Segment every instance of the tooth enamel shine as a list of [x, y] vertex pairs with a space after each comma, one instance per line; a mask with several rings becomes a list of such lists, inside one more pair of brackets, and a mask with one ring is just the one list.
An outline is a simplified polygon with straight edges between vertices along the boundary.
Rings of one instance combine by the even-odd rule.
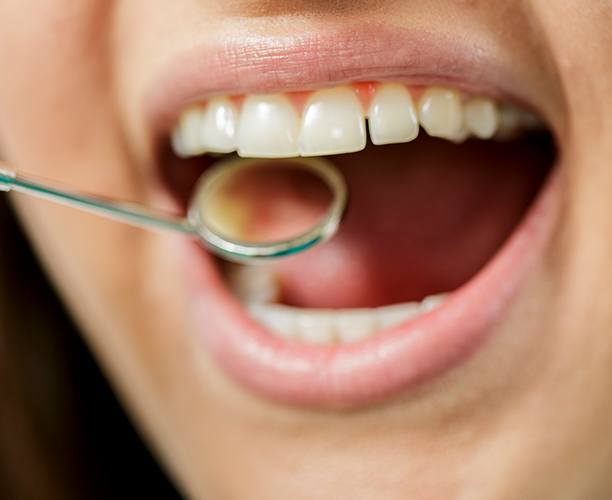
[[227, 98], [217, 98], [210, 101], [204, 113], [202, 120], [200, 132], [200, 141], [204, 149], [212, 153], [230, 153], [236, 150], [236, 136], [238, 121], [238, 114], [233, 104]]
[[448, 139], [456, 139], [461, 133], [463, 125], [463, 109], [459, 93], [452, 90], [437, 88], [430, 88], [424, 92], [419, 105], [419, 116], [421, 124], [430, 136]]
[[409, 142], [417, 138], [419, 133], [419, 123], [415, 107], [410, 94], [405, 86], [394, 84], [384, 84], [379, 87], [372, 102], [368, 116], [370, 136], [373, 144], [378, 145]]
[[[172, 134], [171, 141], [175, 154], [180, 157], [190, 157], [208, 153], [230, 153], [236, 151], [243, 157], [266, 158], [284, 158], [352, 153], [365, 149], [367, 139], [365, 111], [355, 91], [350, 85], [313, 92], [300, 115], [288, 95], [282, 94], [246, 96], [240, 110], [228, 97], [217, 97], [210, 100], [206, 106], [192, 105], [183, 112]], [[421, 125], [428, 135], [460, 143], [473, 136], [483, 139], [509, 140], [519, 136], [522, 132], [543, 128], [543, 123], [532, 113], [509, 103], [498, 104], [490, 98], [470, 97], [464, 101], [458, 91], [436, 87], [425, 89], [415, 108], [411, 91], [405, 84], [381, 83], [376, 87], [367, 111], [369, 132], [373, 144], [378, 145], [410, 142], [417, 137]]]
[[307, 104], [303, 114], [299, 144], [299, 151], [302, 156], [308, 156], [331, 155], [361, 151], [365, 148], [367, 141], [365, 118], [361, 104], [353, 91], [347, 87], [320, 91], [314, 93]]
[[269, 158], [294, 157], [299, 155], [298, 147], [299, 125], [297, 113], [286, 97], [281, 95], [271, 95], [267, 96], [248, 96], [243, 105], [238, 136], [238, 154], [243, 157], [256, 157]]

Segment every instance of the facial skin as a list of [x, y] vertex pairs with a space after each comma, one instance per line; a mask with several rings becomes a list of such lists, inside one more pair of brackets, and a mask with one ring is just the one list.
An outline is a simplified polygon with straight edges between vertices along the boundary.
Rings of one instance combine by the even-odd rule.
[[186, 496], [202, 499], [409, 499], [602, 499], [611, 498], [612, 430], [609, 384], [612, 379], [612, 217], [612, 168], [612, 61], [610, 57], [612, 5], [591, 0], [543, 1], [353, 1], [317, 2], [274, 0], [150, 0], [69, 2], [65, 0], [4, 0], [0, 5], [0, 140], [3, 158], [27, 172], [89, 191], [159, 206], [170, 205], [153, 173], [153, 142], [145, 127], [142, 106], [148, 86], [173, 55], [193, 43], [208, 44], [228, 36], [294, 36], [326, 23], [345, 25], [374, 22], [418, 29], [447, 31], [467, 39], [485, 39], [501, 62], [512, 66], [523, 89], [553, 126], [560, 145], [564, 203], [547, 255], [537, 266], [496, 339], [464, 365], [400, 399], [362, 410], [331, 412], [299, 409], [263, 400], [235, 385], [194, 345], [181, 266], [173, 250], [176, 237], [147, 233], [64, 208], [15, 197], [15, 206], [46, 267], [124, 403]]

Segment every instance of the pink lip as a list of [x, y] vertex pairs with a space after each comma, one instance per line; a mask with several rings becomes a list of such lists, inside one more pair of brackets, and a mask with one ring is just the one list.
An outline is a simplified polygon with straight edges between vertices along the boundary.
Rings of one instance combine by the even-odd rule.
[[254, 322], [227, 289], [209, 256], [194, 243], [185, 243], [186, 266], [191, 292], [194, 323], [216, 361], [234, 379], [251, 390], [266, 397], [292, 404], [322, 407], [350, 407], [375, 402], [402, 392], [438, 375], [465, 360], [486, 341], [508, 312], [529, 272], [542, 255], [554, 224], [560, 189], [559, 174], [555, 171], [529, 212], [501, 251], [475, 278], [454, 293], [436, 310], [390, 331], [353, 345], [315, 346], [288, 342], [277, 338]]
[[[561, 184], [556, 170], [526, 216], [504, 247], [478, 275], [456, 292], [438, 309], [392, 330], [352, 345], [310, 346], [277, 338], [254, 322], [226, 288], [211, 257], [195, 243], [181, 242], [195, 331], [217, 363], [237, 382], [262, 396], [291, 404], [321, 407], [352, 407], [377, 401], [411, 389], [466, 360], [485, 342], [508, 313], [530, 271], [543, 254], [555, 221]], [[377, 26], [357, 31], [340, 30], [282, 38], [243, 35], [239, 41], [230, 39], [217, 46], [196, 48], [179, 57], [163, 71], [145, 100], [146, 116], [155, 137], [166, 135], [186, 103], [213, 94], [235, 94], [318, 87], [342, 82], [393, 79], [421, 83], [452, 82], [453, 87], [527, 102], [512, 85], [513, 75], [497, 64], [485, 45], [468, 44], [444, 35], [390, 31]]]

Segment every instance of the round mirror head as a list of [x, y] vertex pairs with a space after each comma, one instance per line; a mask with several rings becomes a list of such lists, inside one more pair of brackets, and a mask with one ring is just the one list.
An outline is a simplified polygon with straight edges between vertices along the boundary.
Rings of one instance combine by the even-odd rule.
[[217, 164], [203, 174], [196, 187], [196, 191], [190, 205], [189, 219], [203, 241], [212, 251], [225, 258], [244, 262], [289, 256], [307, 249], [331, 237], [337, 230], [344, 214], [347, 202], [347, 188], [343, 177], [332, 163], [320, 158], [301, 158], [277, 160], [232, 158]]

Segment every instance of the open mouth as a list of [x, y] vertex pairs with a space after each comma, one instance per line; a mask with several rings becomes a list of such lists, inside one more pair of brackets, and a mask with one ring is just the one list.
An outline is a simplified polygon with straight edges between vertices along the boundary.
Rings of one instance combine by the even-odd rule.
[[225, 263], [189, 243], [188, 275], [193, 292], [196, 321], [213, 356], [237, 381], [263, 395], [291, 403], [339, 407], [363, 404], [396, 394], [464, 360], [486, 339], [507, 309], [545, 241], [544, 214], [551, 211], [557, 150], [551, 133], [536, 113], [511, 102], [446, 86], [386, 80], [355, 82], [317, 89], [257, 94], [232, 94], [193, 100], [179, 112], [168, 138], [161, 171], [171, 193], [186, 208], [195, 181], [209, 166], [230, 156], [271, 159], [322, 155], [335, 164], [346, 178], [352, 201], [342, 228], [332, 240], [302, 254], [258, 267]]

